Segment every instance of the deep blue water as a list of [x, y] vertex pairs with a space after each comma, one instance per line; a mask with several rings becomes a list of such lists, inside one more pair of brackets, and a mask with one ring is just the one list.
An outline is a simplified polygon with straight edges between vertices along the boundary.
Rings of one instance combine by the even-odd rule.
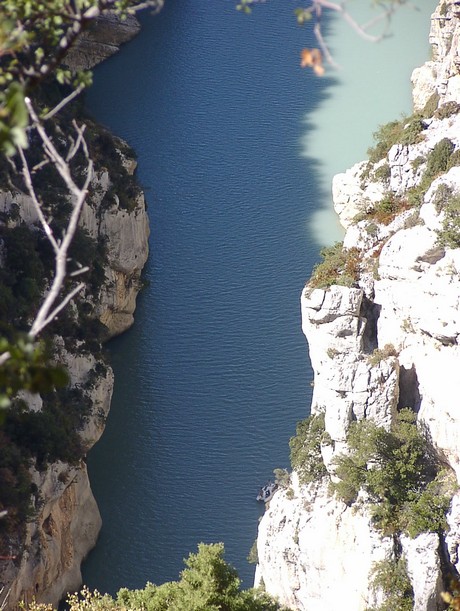
[[151, 224], [151, 253], [145, 276], [149, 284], [140, 296], [134, 329], [111, 343], [116, 380], [113, 404], [105, 434], [89, 456], [90, 477], [104, 522], [99, 542], [84, 566], [84, 581], [91, 587], [112, 592], [123, 586], [140, 587], [148, 580], [158, 583], [177, 578], [185, 556], [201, 542], [224, 541], [227, 559], [237, 568], [245, 586], [252, 586], [253, 568], [246, 560], [262, 509], [254, 500], [258, 487], [272, 475], [273, 467], [288, 467], [288, 441], [298, 420], [307, 416], [311, 397], [311, 376], [306, 343], [300, 329], [299, 294], [318, 256], [318, 248], [309, 235], [308, 219], [319, 198], [314, 160], [301, 158], [301, 138], [305, 133], [304, 118], [326, 95], [332, 79], [317, 79], [299, 68], [299, 49], [310, 44], [308, 33], [282, 12], [283, 0], [273, 0], [248, 17], [236, 11], [234, 0], [170, 0], [158, 18], [143, 16], [143, 31], [123, 52], [97, 69], [88, 104], [97, 118], [129, 141], [139, 155], [139, 180], [145, 186]]

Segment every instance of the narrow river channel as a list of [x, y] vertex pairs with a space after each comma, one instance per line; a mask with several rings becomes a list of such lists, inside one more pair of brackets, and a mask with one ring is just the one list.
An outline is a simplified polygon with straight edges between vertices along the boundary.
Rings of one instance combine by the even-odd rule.
[[[116, 377], [113, 405], [104, 436], [89, 456], [90, 479], [105, 522], [98, 545], [84, 565], [84, 581], [91, 587], [113, 593], [122, 586], [141, 587], [149, 580], [157, 583], [178, 578], [183, 558], [201, 542], [224, 541], [227, 559], [236, 567], [246, 587], [252, 586], [253, 567], [246, 562], [263, 508], [254, 500], [259, 486], [270, 478], [274, 467], [289, 467], [289, 438], [294, 434], [296, 422], [308, 415], [312, 380], [306, 343], [300, 330], [299, 294], [319, 256], [319, 242], [332, 241], [337, 234], [334, 220], [320, 209], [331, 207], [327, 188], [332, 173], [361, 158], [377, 125], [410, 109], [409, 70], [427, 57], [428, 10], [401, 16], [398, 35], [373, 51], [375, 58], [365, 69], [347, 55], [357, 38], [344, 33], [339, 23], [326, 24], [344, 71], [319, 79], [299, 68], [299, 49], [314, 45], [308, 30], [300, 28], [282, 0], [270, 0], [247, 17], [236, 11], [234, 0], [170, 0], [157, 18], [143, 15], [143, 32], [118, 55], [98, 68], [88, 104], [96, 117], [133, 146], [139, 157], [138, 176], [146, 191], [151, 223], [151, 255], [145, 274], [147, 285], [139, 299], [135, 327], [110, 345]], [[359, 70], [369, 92], [377, 90], [378, 106], [356, 85]], [[391, 45], [400, 45], [392, 71], [382, 69], [392, 55]]]

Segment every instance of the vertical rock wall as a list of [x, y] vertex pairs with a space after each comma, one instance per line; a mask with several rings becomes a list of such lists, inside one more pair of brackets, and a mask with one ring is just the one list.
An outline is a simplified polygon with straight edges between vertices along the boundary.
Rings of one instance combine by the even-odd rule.
[[[454, 103], [460, 103], [460, 13], [457, 1], [441, 2], [433, 15], [430, 37], [434, 58], [413, 74], [414, 107], [421, 111], [429, 100], [433, 106], [430, 116], [425, 115], [421, 136], [412, 144], [395, 144], [384, 159], [374, 165], [363, 162], [334, 178], [333, 191], [335, 208], [346, 231], [344, 247], [358, 249], [360, 260], [360, 279], [351, 287], [334, 285], [328, 289], [305, 288], [301, 300], [303, 330], [308, 341], [314, 375], [313, 414], [324, 412], [328, 443], [321, 445], [323, 460], [333, 479], [333, 457], [345, 450], [349, 422], [369, 418], [388, 430], [399, 406], [415, 409], [440, 461], [460, 479], [460, 412], [457, 405], [460, 394], [460, 248], [440, 244], [439, 238], [447, 213], [439, 203], [439, 185], [444, 185], [454, 197], [460, 194], [460, 164], [452, 156], [452, 166], [434, 173], [432, 182], [422, 195], [421, 206], [406, 205], [403, 200], [414, 193], [426, 175], [429, 156], [442, 139], [449, 138], [454, 156], [460, 154], [460, 115]], [[349, 507], [329, 494], [327, 480], [301, 486], [294, 472], [290, 491], [278, 490], [268, 507], [259, 527], [256, 584], [261, 584], [290, 608], [308, 611], [362, 611], [383, 601], [383, 594], [369, 587], [374, 563], [394, 553], [394, 540], [375, 531], [365, 504]], [[400, 544], [414, 592], [414, 610], [433, 611], [444, 607], [440, 597], [446, 564], [458, 569], [460, 533], [459, 496], [455, 493], [448, 518], [450, 529], [447, 533], [425, 533], [413, 539], [401, 536]], [[386, 195], [397, 198], [401, 208], [385, 223], [371, 219], [370, 213]], [[376, 348], [383, 352], [379, 361], [369, 358]]]

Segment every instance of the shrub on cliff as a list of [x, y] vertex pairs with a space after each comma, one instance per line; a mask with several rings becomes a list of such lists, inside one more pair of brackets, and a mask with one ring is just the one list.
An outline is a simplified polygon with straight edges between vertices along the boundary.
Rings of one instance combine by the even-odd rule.
[[366, 419], [351, 424], [347, 440], [350, 450], [349, 454], [336, 457], [336, 474], [340, 481], [330, 486], [347, 505], [355, 502], [361, 488], [365, 491], [369, 499], [372, 518], [375, 526], [387, 534], [403, 531], [413, 537], [421, 532], [430, 531], [437, 532], [445, 527], [445, 514], [449, 506], [450, 498], [445, 491], [440, 492], [439, 483], [429, 483], [434, 480], [438, 467], [428, 447], [426, 439], [416, 424], [416, 416], [409, 408], [400, 411], [391, 430], [387, 430]]
[[449, 248], [460, 248], [460, 195], [456, 196], [451, 196], [442, 207], [444, 213], [444, 217], [442, 221], [442, 227], [438, 232], [438, 243]]
[[428, 154], [426, 160], [426, 168], [419, 184], [411, 189], [407, 193], [407, 198], [410, 204], [416, 206], [422, 205], [425, 194], [431, 185], [434, 179], [446, 172], [452, 167], [460, 165], [460, 150], [454, 150], [454, 144], [448, 138], [444, 138], [436, 144]]
[[432, 178], [434, 178], [448, 169], [450, 158], [454, 150], [454, 144], [447, 138], [442, 138], [434, 147], [427, 157], [426, 175]]
[[371, 163], [376, 163], [385, 157], [393, 145], [398, 143], [406, 145], [415, 144], [421, 140], [421, 132], [426, 128], [419, 114], [411, 117], [406, 117], [398, 121], [392, 121], [379, 127], [379, 128], [373, 135], [376, 144], [368, 149], [367, 154]]
[[296, 431], [296, 435], [290, 439], [290, 457], [292, 469], [297, 470], [300, 483], [308, 483], [319, 479], [328, 474], [321, 455], [321, 440], [325, 430], [325, 418], [324, 414], [310, 415], [307, 419], [297, 423]]
[[371, 587], [376, 591], [381, 591], [384, 596], [384, 602], [377, 607], [367, 609], [366, 611], [412, 611], [414, 600], [414, 594], [410, 579], [407, 570], [407, 564], [404, 558], [387, 558], [373, 565]]
[[393, 221], [398, 215], [412, 206], [407, 199], [397, 196], [391, 192], [387, 192], [380, 201], [376, 203], [364, 213], [358, 214], [356, 220], [372, 220], [380, 224], [387, 225]]
[[359, 279], [361, 258], [361, 251], [357, 248], [353, 247], [349, 249], [344, 248], [342, 243], [338, 242], [332, 246], [323, 248], [320, 253], [324, 260], [315, 266], [307, 286], [311, 288], [327, 288], [335, 284], [345, 286], [352, 286]]

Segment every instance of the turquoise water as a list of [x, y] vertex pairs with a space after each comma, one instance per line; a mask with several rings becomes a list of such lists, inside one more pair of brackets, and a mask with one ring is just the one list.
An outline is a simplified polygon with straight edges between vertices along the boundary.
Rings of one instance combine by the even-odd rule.
[[[249, 18], [237, 12], [233, 1], [171, 0], [155, 20], [145, 15], [143, 32], [119, 55], [99, 68], [88, 102], [97, 118], [130, 142], [139, 155], [139, 178], [145, 187], [151, 222], [151, 256], [145, 273], [149, 284], [140, 296], [134, 329], [111, 343], [116, 380], [113, 404], [106, 432], [89, 457], [90, 476], [104, 521], [100, 541], [83, 568], [85, 583], [111, 593], [122, 586], [141, 587], [148, 580], [158, 583], [177, 578], [183, 559], [199, 542], [224, 541], [228, 560], [236, 566], [247, 587], [252, 584], [253, 568], [245, 560], [255, 537], [262, 508], [255, 502], [256, 489], [270, 477], [274, 467], [288, 467], [288, 442], [298, 420], [308, 415], [312, 378], [306, 344], [300, 330], [299, 293], [317, 258], [319, 233], [311, 219], [325, 200], [325, 164], [307, 140], [320, 133], [319, 116], [326, 104], [331, 104], [340, 85], [337, 73], [319, 79], [299, 68], [299, 49], [313, 44], [306, 30], [298, 28], [282, 0], [266, 3]], [[336, 133], [328, 146], [338, 147]]]
[[[333, 176], [365, 158], [367, 149], [373, 144], [372, 135], [379, 125], [412, 113], [412, 105], [410, 77], [413, 69], [428, 59], [430, 52], [428, 40], [430, 17], [437, 3], [424, 0], [401, 7], [392, 20], [388, 36], [378, 43], [372, 44], [359, 37], [343, 20], [336, 18], [331, 21], [328, 39], [335, 60], [340, 63], [340, 69], [334, 72], [334, 83], [330, 95], [313, 114], [305, 113], [303, 122], [306, 127], [301, 139], [303, 157], [318, 159], [318, 168], [322, 198], [316, 211], [309, 219], [309, 226], [318, 244], [329, 244], [342, 238], [342, 231], [332, 210], [331, 185]], [[375, 14], [368, 3], [349, 3], [354, 10], [353, 15], [361, 24], [370, 20]]]

